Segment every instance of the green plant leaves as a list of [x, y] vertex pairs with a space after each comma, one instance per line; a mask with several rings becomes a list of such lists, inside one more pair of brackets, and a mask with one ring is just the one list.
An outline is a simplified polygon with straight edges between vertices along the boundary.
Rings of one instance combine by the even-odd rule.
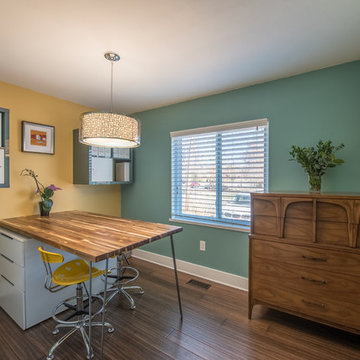
[[51, 198], [54, 194], [54, 191], [50, 189], [47, 187], [46, 187], [41, 195], [41, 196], [43, 199], [47, 199]]
[[291, 150], [289, 153], [291, 157], [289, 160], [295, 160], [302, 166], [309, 176], [322, 176], [325, 172], [328, 167], [334, 167], [343, 163], [344, 163], [344, 160], [335, 157], [335, 152], [343, 148], [345, 146], [342, 143], [336, 146], [332, 144], [332, 140], [325, 141], [319, 140], [316, 148], [312, 147], [301, 147], [293, 145], [291, 146]]

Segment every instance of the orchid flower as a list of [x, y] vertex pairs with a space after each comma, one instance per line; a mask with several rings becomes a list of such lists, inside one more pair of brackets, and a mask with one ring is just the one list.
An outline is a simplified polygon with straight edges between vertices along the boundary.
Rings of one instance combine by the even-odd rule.
[[29, 176], [33, 178], [35, 182], [36, 186], [36, 194], [39, 194], [43, 200], [48, 200], [53, 196], [54, 192], [58, 190], [62, 190], [63, 189], [57, 187], [53, 184], [50, 185], [46, 187], [38, 180], [38, 175], [36, 175], [34, 171], [30, 169], [23, 169], [20, 174], [20, 175], [25, 176]]

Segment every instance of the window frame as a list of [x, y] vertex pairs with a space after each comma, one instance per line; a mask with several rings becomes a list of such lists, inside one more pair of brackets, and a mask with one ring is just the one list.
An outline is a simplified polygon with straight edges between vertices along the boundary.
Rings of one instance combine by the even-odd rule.
[[[238, 231], [249, 231], [250, 227], [250, 220], [235, 220], [222, 217], [222, 195], [224, 191], [222, 189], [222, 173], [221, 152], [222, 142], [220, 133], [227, 131], [244, 129], [262, 126], [266, 127], [264, 141], [264, 187], [263, 192], [268, 191], [269, 146], [269, 120], [266, 118], [260, 119], [205, 127], [185, 130], [175, 131], [170, 133], [171, 139], [171, 216], [170, 221], [200, 225], [226, 229], [230, 229]], [[182, 201], [175, 201], [173, 192], [174, 186], [180, 189], [180, 194], [177, 195], [177, 199], [182, 197], [182, 176], [178, 176], [175, 180], [173, 175], [174, 167], [174, 148], [173, 139], [184, 136], [207, 134], [208, 133], [217, 133], [215, 146], [216, 172], [216, 188], [215, 197], [216, 217], [208, 217], [200, 215], [196, 215], [182, 214]], [[250, 205], [250, 213], [251, 211], [251, 202]], [[177, 209], [174, 213], [173, 209]], [[182, 161], [178, 159], [176, 161]]]

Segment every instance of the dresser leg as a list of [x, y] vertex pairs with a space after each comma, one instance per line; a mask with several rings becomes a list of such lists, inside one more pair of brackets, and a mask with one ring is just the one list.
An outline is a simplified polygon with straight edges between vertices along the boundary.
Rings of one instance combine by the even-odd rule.
[[254, 306], [250, 299], [249, 298], [248, 309], [248, 318], [250, 321], [252, 317], [252, 313], [253, 307]]

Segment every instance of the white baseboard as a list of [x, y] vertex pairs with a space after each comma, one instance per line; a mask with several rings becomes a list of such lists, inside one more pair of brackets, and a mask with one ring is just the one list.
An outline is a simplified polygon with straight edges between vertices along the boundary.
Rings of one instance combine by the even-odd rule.
[[[177, 266], [178, 271], [182, 272], [218, 283], [242, 290], [248, 291], [248, 279], [244, 277], [221, 271], [203, 266], [180, 260], [176, 260]], [[132, 256], [159, 265], [169, 268], [173, 268], [173, 262], [172, 258], [147, 251], [138, 249], [134, 249], [132, 252]]]

